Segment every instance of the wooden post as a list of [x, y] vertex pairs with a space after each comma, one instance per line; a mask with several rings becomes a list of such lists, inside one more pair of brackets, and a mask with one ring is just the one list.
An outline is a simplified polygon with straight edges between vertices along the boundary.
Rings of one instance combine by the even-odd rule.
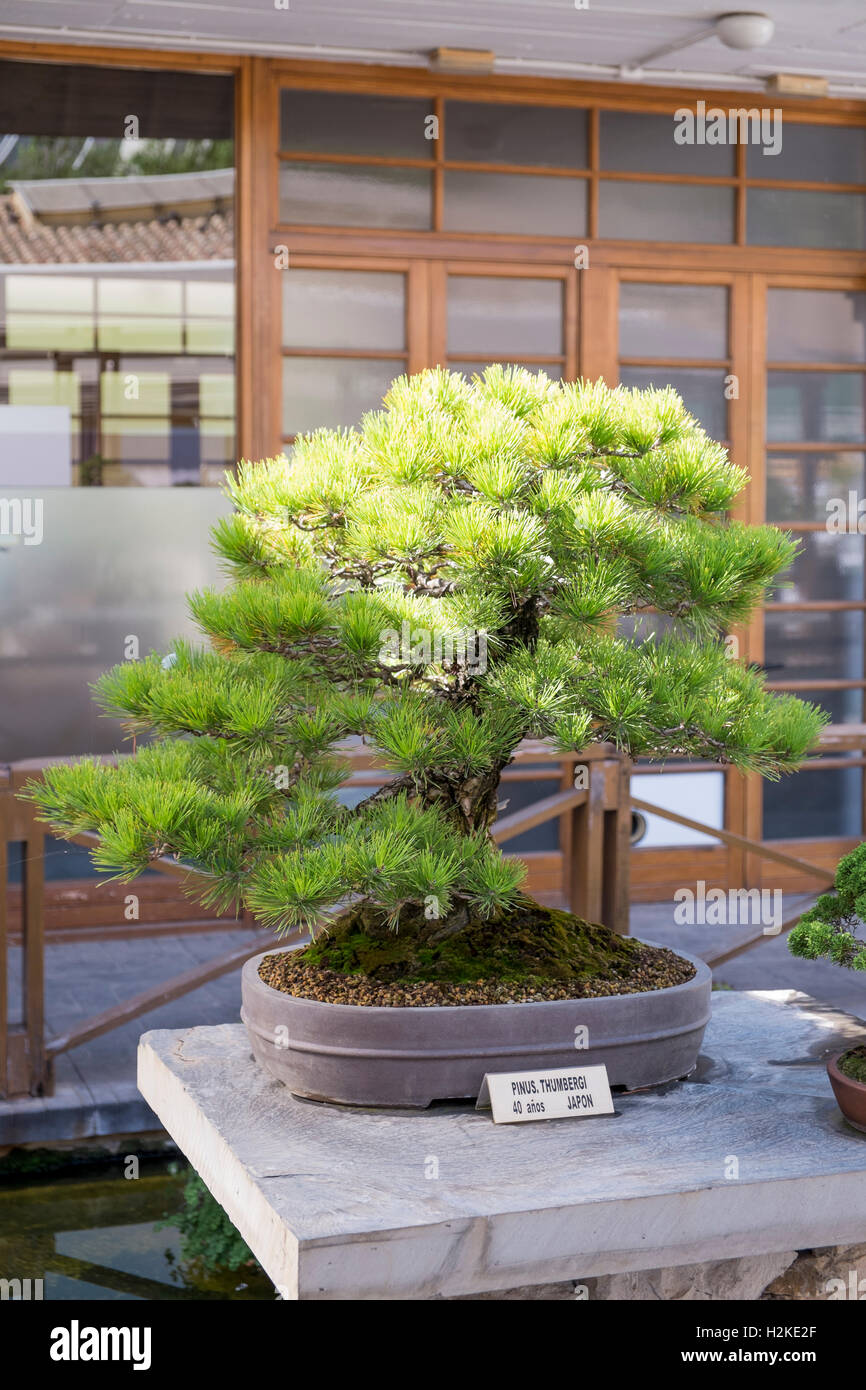
[[608, 762], [608, 784], [611, 794], [605, 815], [602, 922], [613, 930], [625, 935], [629, 933], [631, 836], [632, 817], [630, 788], [631, 762], [625, 754], [619, 754]]
[[8, 770], [2, 769], [0, 773], [0, 1096], [6, 1096], [8, 1092], [8, 967], [7, 955], [8, 935], [8, 876], [7, 821], [6, 809], [8, 804], [9, 792], [4, 783], [8, 783]]
[[22, 914], [22, 951], [23, 957], [22, 990], [23, 1015], [26, 1029], [30, 1090], [31, 1095], [51, 1093], [53, 1087], [45, 1066], [44, 1030], [44, 835], [31, 806], [29, 813], [26, 837], [24, 841]]
[[575, 808], [572, 841], [572, 892], [571, 905], [573, 913], [590, 921], [600, 921], [603, 909], [603, 870], [605, 813], [605, 778], [603, 762], [590, 758], [585, 764], [588, 783], [586, 800]]

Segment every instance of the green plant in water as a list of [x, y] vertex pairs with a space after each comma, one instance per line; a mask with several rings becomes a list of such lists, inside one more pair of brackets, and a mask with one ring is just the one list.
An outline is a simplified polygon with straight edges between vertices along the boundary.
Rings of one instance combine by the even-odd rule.
[[184, 1208], [180, 1213], [167, 1216], [155, 1228], [175, 1227], [181, 1232], [181, 1259], [205, 1274], [237, 1270], [250, 1263], [255, 1263], [253, 1254], [220, 1205], [195, 1171], [191, 1171], [183, 1190]]

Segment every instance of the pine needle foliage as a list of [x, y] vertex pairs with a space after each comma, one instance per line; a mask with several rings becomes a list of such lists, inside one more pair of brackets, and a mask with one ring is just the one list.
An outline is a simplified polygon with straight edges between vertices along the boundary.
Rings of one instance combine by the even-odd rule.
[[[707, 758], [774, 778], [798, 766], [826, 718], [814, 706], [765, 690], [759, 672], [729, 658], [723, 636], [747, 617], [795, 556], [796, 543], [774, 527], [748, 528], [724, 516], [747, 479], [698, 425], [673, 390], [610, 389], [601, 382], [558, 383], [520, 368], [493, 366], [471, 380], [439, 368], [395, 380], [382, 405], [354, 430], [320, 430], [298, 439], [292, 456], [241, 464], [226, 486], [237, 511], [212, 533], [230, 584], [191, 595], [190, 609], [208, 645], [177, 644], [170, 665], [153, 656], [106, 672], [94, 689], [103, 709], [152, 741], [114, 768], [93, 760], [52, 768], [26, 792], [58, 833], [99, 832], [95, 864], [129, 880], [159, 856], [171, 856], [199, 871], [194, 895], [222, 909], [245, 906], [278, 929], [315, 928], [346, 902], [369, 903], [397, 927], [434, 902], [436, 916], [494, 915], [519, 902], [523, 869], [502, 856], [488, 833], [497, 813], [500, 774], [525, 736], [548, 739], [566, 753], [605, 739], [634, 756]], [[336, 794], [350, 773], [341, 751], [360, 736], [393, 778], [351, 809]], [[655, 612], [671, 629], [659, 639], [631, 640], [624, 628]]]
[[788, 943], [792, 955], [811, 960], [825, 958], [838, 965], [860, 971], [866, 971], [866, 938], [857, 934], [866, 918], [866, 844], [861, 844], [838, 863], [835, 879], [836, 894], [828, 893], [820, 895], [813, 907], [806, 912], [789, 934]]

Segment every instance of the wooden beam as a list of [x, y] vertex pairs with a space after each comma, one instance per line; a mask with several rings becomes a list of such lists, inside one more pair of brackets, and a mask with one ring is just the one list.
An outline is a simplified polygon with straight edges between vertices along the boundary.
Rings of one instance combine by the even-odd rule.
[[827, 870], [803, 860], [774, 849], [762, 842], [752, 840], [723, 829], [712, 827], [653, 804], [632, 798], [631, 804], [635, 808], [673, 821], [686, 827], [717, 838], [727, 845], [743, 848], [760, 857], [772, 860], [819, 878], [830, 884], [834, 883], [835, 875]]

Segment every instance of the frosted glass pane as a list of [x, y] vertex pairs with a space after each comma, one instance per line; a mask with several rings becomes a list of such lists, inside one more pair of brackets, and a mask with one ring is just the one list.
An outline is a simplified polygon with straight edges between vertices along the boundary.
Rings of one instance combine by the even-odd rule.
[[866, 293], [830, 290], [769, 289], [767, 317], [768, 334], [767, 355], [769, 361], [866, 362]]
[[661, 366], [655, 368], [621, 368], [620, 377], [622, 385], [639, 388], [672, 386], [682, 398], [687, 409], [694, 415], [710, 437], [720, 441], [726, 440], [728, 433], [728, 402], [725, 398], [725, 372], [710, 368], [674, 369]]
[[601, 180], [599, 188], [599, 236], [638, 241], [649, 240], [679, 243], [725, 243], [733, 240], [734, 193], [732, 188], [707, 185], [654, 184], [615, 180]]
[[[789, 569], [776, 581], [777, 585], [787, 584], [791, 587], [776, 590], [772, 596], [775, 601], [812, 601], [863, 600], [866, 596], [864, 592], [864, 550], [863, 537], [857, 534], [818, 531], [799, 536], [801, 547]], [[862, 678], [862, 669], [857, 673], [857, 678]]]
[[854, 194], [782, 189], [749, 188], [747, 194], [747, 239], [751, 244], [842, 249], [866, 249], [866, 197]]
[[179, 316], [183, 310], [183, 283], [180, 279], [137, 278], [113, 277], [109, 280], [103, 279], [97, 280], [97, 307], [100, 315], [158, 315]]
[[282, 274], [283, 308], [283, 345], [289, 347], [326, 348], [402, 351], [405, 346], [405, 277], [402, 273], [295, 269], [291, 267]]
[[431, 224], [431, 175], [426, 170], [375, 166], [291, 163], [282, 165], [280, 171], [280, 219], [282, 223], [427, 229]]
[[827, 521], [829, 514], [827, 504], [832, 499], [843, 499], [847, 505], [848, 494], [852, 489], [860, 499], [866, 495], [866, 455], [860, 452], [818, 453], [811, 451], [807, 453], [768, 453], [766, 461], [766, 513], [768, 521]]
[[289, 151], [422, 158], [431, 158], [435, 142], [426, 138], [426, 117], [433, 113], [432, 98], [385, 97], [376, 95], [284, 89], [281, 93], [281, 149]]
[[496, 102], [467, 102], [447, 101], [445, 108], [445, 159], [454, 160], [570, 168], [585, 168], [587, 163], [586, 140], [586, 113], [581, 109], [508, 104]]
[[576, 237], [584, 235], [586, 224], [586, 188], [584, 180], [576, 178], [502, 174], [446, 170], [443, 221], [444, 229], [449, 231], [488, 232], [518, 235]]
[[355, 426], [366, 411], [378, 408], [393, 379], [406, 371], [404, 360], [317, 358], [283, 358], [283, 434], [292, 435], [325, 427]]
[[765, 654], [763, 663], [770, 681], [861, 680], [864, 668], [863, 613], [855, 610], [786, 613], [775, 609], [765, 614]]
[[747, 149], [747, 177], [757, 179], [781, 179], [795, 181], [835, 183], [866, 183], [866, 129], [854, 127], [802, 124], [789, 119], [786, 115], [784, 120], [782, 146], [777, 155], [763, 155], [760, 147], [751, 145]]
[[675, 143], [674, 134], [677, 127], [673, 115], [603, 111], [600, 120], [600, 165], [603, 170], [725, 177], [734, 174], [734, 148], [730, 145], [682, 145]]
[[767, 438], [771, 441], [853, 441], [866, 438], [866, 376], [856, 372], [839, 373], [798, 371], [794, 372], [770, 371], [767, 378]]
[[3, 578], [0, 594], [0, 762], [43, 756], [106, 752], [125, 746], [119, 724], [98, 714], [88, 686], [103, 670], [123, 660], [126, 638], [137, 636], [142, 657], [152, 649], [166, 652], [175, 636], [197, 637], [186, 608], [186, 592], [199, 586], [226, 582], [209, 547], [208, 528], [232, 509], [218, 490], [142, 490], [133, 494], [108, 488], [43, 490], [43, 543], [27, 546], [4, 537]]
[[728, 292], [725, 286], [676, 285], [621, 282], [619, 292], [619, 350], [622, 357], [688, 357], [722, 359], [728, 356]]
[[491, 358], [518, 357], [522, 354], [559, 355], [563, 350], [562, 307], [562, 281], [498, 277], [452, 276], [448, 279], [447, 340], [450, 354], [491, 353]]

